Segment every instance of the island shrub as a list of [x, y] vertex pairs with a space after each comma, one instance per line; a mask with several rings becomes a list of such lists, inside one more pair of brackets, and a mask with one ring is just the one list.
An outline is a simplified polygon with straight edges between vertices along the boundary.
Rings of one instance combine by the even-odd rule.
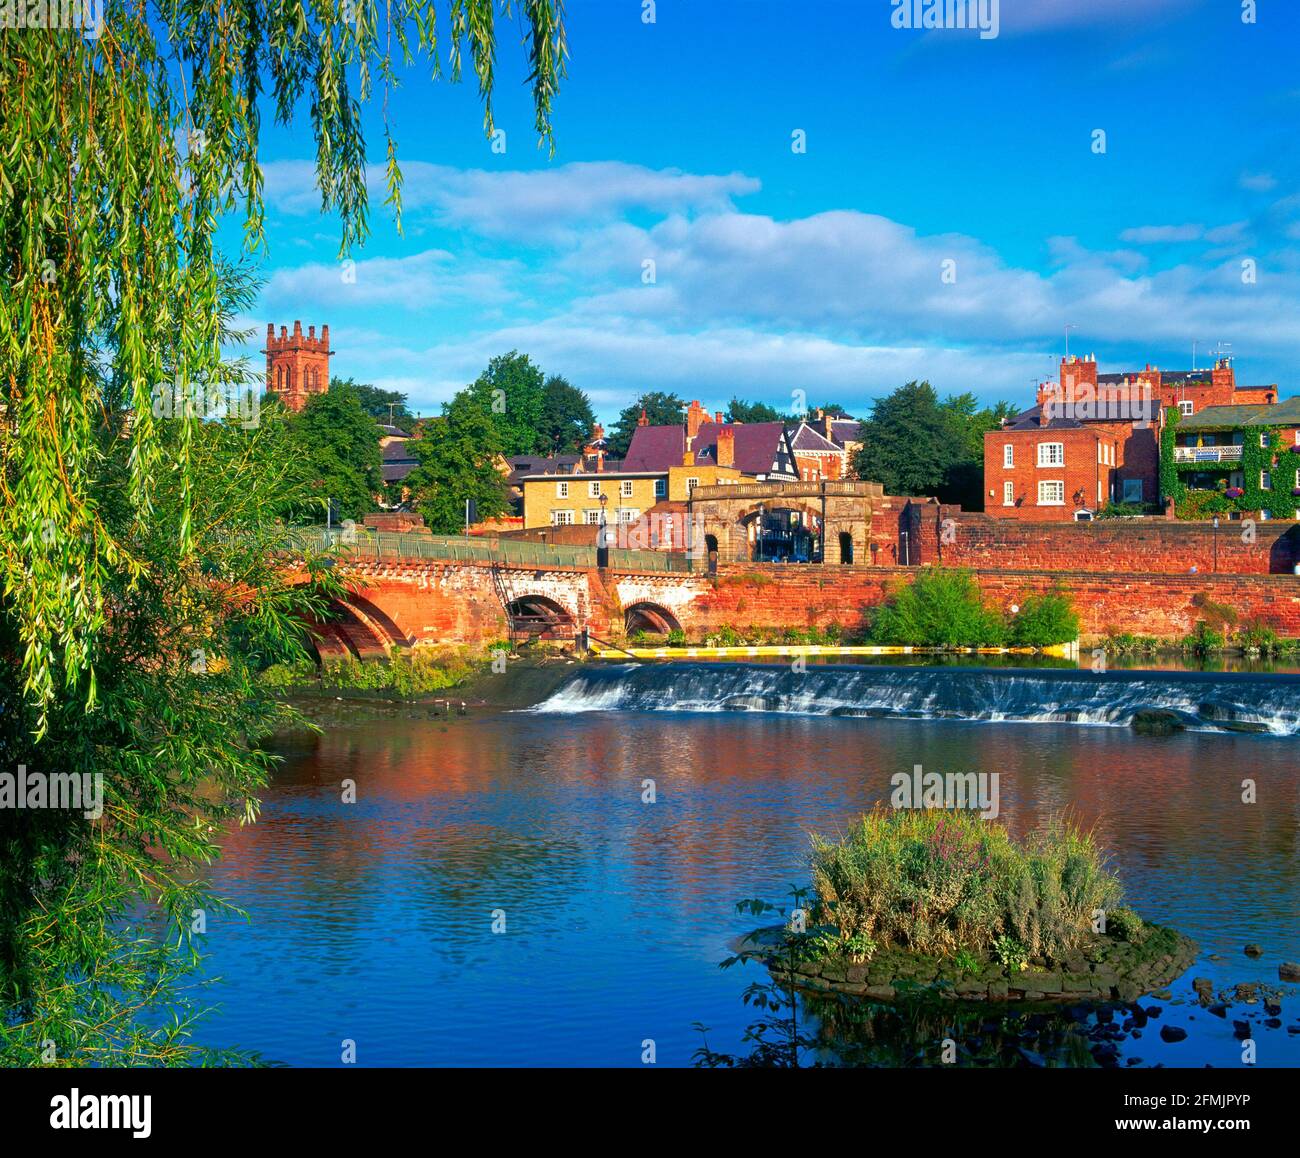
[[896, 586], [883, 604], [876, 608], [871, 620], [869, 636], [873, 643], [887, 645], [936, 646], [995, 646], [1004, 644], [1008, 635], [1007, 625], [999, 613], [985, 604], [978, 586], [970, 572], [962, 569], [935, 568], [918, 574], [913, 581]]
[[1012, 645], [1042, 647], [1071, 641], [1079, 638], [1080, 620], [1068, 595], [1060, 586], [1047, 593], [1025, 597], [1018, 612], [1011, 618], [1010, 639]]
[[813, 836], [812, 870], [818, 909], [814, 915], [834, 923], [843, 938], [950, 958], [962, 950], [1001, 958], [996, 946], [1030, 957], [1058, 958], [1080, 947], [1090, 936], [1096, 911], [1114, 912], [1122, 902], [1122, 890], [1092, 835], [1065, 821], [1053, 822], [1017, 845], [1003, 826], [963, 810], [878, 810], [864, 816], [842, 840], [832, 842]]

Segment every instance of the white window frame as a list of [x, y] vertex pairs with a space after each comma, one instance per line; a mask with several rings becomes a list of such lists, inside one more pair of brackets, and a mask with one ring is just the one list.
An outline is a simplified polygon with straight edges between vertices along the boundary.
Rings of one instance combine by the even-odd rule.
[[1272, 470], [1262, 470], [1260, 473], [1260, 490], [1270, 491], [1273, 489], [1272, 482]]
[[[1043, 442], [1037, 444], [1037, 467], [1064, 467], [1064, 442]], [[1059, 457], [1054, 456], [1053, 451], [1058, 452]]]
[[585, 509], [583, 521], [584, 525], [599, 525], [601, 513], [600, 509]]
[[1190, 400], [1183, 400], [1178, 403], [1179, 411], [1182, 416], [1192, 416], [1194, 413], [1194, 401]]
[[686, 480], [686, 489], [688, 496], [700, 483], [699, 477], [688, 477]]
[[557, 509], [551, 511], [551, 520], [552, 526], [565, 526], [574, 524], [574, 511], [567, 509]]
[[[1039, 480], [1038, 485], [1038, 506], [1065, 506], [1065, 484], [1063, 480]], [[1045, 488], [1059, 488], [1060, 499], [1044, 499]]]
[[569, 498], [569, 483], [566, 481], [556, 483], [556, 497], [563, 499]]
[[1004, 469], [1014, 469], [1014, 444], [1004, 444], [1003, 465]]
[[588, 483], [588, 497], [595, 498], [599, 498], [601, 493], [601, 485], [599, 481], [592, 481]]
[[626, 498], [633, 497], [634, 491], [634, 485], [631, 479], [620, 480], [620, 496]]
[[641, 510], [634, 508], [619, 508], [617, 518], [618, 524], [622, 526], [627, 526], [633, 524], [638, 521], [641, 516]]
[[1003, 486], [1003, 506], [1015, 506], [1015, 486], [1013, 480], [1005, 480]]

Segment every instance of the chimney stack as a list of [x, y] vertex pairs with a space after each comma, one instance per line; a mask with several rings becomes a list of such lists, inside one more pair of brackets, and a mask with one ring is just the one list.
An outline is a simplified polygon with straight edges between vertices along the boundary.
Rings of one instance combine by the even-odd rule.
[[708, 419], [708, 413], [701, 405], [698, 400], [692, 400], [689, 405], [686, 416], [686, 431], [688, 444], [695, 438], [701, 425]]
[[716, 462], [718, 467], [734, 467], [735, 461], [735, 429], [728, 425], [722, 425], [718, 432], [716, 447]]

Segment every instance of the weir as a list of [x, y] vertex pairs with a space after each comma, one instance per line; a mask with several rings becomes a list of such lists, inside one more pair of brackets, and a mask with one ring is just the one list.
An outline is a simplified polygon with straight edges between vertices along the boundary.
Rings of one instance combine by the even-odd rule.
[[531, 710], [550, 714], [600, 711], [761, 712], [840, 717], [883, 717], [993, 722], [1054, 723], [1101, 726], [1129, 726], [1140, 713], [1161, 713], [1189, 729], [1209, 731], [1247, 731], [1294, 737], [1300, 730], [1300, 676], [1219, 673], [1087, 671], [845, 665], [810, 667], [798, 673], [786, 665], [669, 663], [589, 666]]

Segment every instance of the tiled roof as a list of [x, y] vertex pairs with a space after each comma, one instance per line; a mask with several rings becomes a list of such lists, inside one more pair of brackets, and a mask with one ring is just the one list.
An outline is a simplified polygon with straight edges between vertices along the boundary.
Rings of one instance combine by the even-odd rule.
[[854, 419], [834, 419], [831, 425], [831, 435], [833, 440], [842, 446], [848, 442], [856, 442], [861, 441], [861, 423]]
[[413, 461], [404, 461], [406, 462], [384, 463], [382, 467], [382, 476], [385, 483], [402, 480], [414, 470], [417, 464]]
[[[718, 432], [724, 427], [734, 434], [734, 466], [743, 473], [754, 475], [771, 473], [781, 451], [785, 430], [782, 422], [720, 424], [710, 422], [700, 425], [692, 446], [696, 465], [715, 465]], [[640, 427], [636, 429], [622, 467], [625, 471], [667, 472], [668, 468], [682, 465], [686, 447], [685, 427], [673, 425]]]
[[806, 423], [801, 423], [791, 440], [794, 451], [825, 453], [841, 453], [843, 448], [825, 437]]
[[1040, 423], [1041, 407], [1036, 406], [1018, 414], [1000, 429], [1004, 431], [1073, 429], [1082, 428], [1085, 424], [1078, 419], [1066, 417], [1052, 418], [1045, 427]]
[[1229, 405], [1208, 407], [1195, 414], [1181, 419], [1175, 429], [1179, 432], [1252, 426], [1300, 426], [1300, 397], [1293, 397], [1283, 402], [1273, 404]]
[[381, 448], [381, 455], [384, 462], [407, 461], [415, 461], [414, 456], [404, 441], [399, 441], [387, 445]]
[[652, 425], [636, 428], [624, 459], [624, 469], [635, 471], [665, 471], [671, 466], [681, 465], [685, 449], [685, 429], [678, 425]]

